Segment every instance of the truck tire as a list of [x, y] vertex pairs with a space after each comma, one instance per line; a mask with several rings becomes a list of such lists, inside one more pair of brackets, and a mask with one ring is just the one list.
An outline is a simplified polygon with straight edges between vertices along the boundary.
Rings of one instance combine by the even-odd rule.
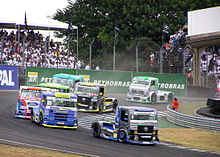
[[171, 92], [168, 96], [168, 103], [171, 104], [172, 104], [174, 96]]
[[100, 125], [97, 123], [96, 122], [93, 126], [93, 136], [96, 138], [100, 137], [101, 129]]
[[118, 101], [116, 99], [113, 104], [113, 112], [115, 113], [118, 105]]
[[151, 96], [151, 103], [154, 104], [157, 102], [157, 96], [154, 92]]
[[118, 137], [119, 142], [124, 142], [122, 143], [126, 142], [127, 135], [125, 131], [123, 130], [119, 130]]
[[43, 117], [41, 113], [40, 112], [39, 121], [39, 125], [42, 125], [43, 123]]
[[98, 113], [101, 114], [102, 114], [103, 108], [103, 100], [100, 100], [98, 106], [99, 106], [99, 110]]
[[31, 122], [33, 123], [34, 122], [33, 115], [33, 109], [31, 109], [31, 114], [30, 112], [31, 116]]

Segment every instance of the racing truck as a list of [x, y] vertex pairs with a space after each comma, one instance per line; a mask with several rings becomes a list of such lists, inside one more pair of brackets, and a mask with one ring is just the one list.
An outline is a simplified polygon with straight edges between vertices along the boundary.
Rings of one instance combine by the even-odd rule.
[[172, 103], [174, 97], [174, 93], [169, 91], [163, 91], [158, 89], [159, 87], [159, 80], [158, 78], [143, 76], [137, 76], [132, 79], [132, 82], [129, 87], [127, 95], [127, 101], [130, 101], [144, 103], [153, 103], [151, 104], [160, 103]]
[[158, 114], [157, 110], [150, 108], [143, 107], [129, 106], [118, 106], [116, 110], [116, 112], [115, 119], [104, 119], [96, 120], [92, 121], [91, 126], [91, 132], [93, 136], [97, 138], [100, 137], [106, 139], [122, 142], [126, 142], [138, 144], [143, 144], [154, 145], [158, 143], [159, 143], [158, 132]]
[[44, 87], [51, 88], [52, 91], [55, 92], [62, 92], [66, 93], [73, 92], [76, 84], [79, 82], [83, 82], [84, 79], [83, 76], [75, 75], [66, 74], [60, 73], [61, 74], [57, 74], [53, 75], [52, 82], [50, 83], [43, 83], [39, 84], [40, 87]]
[[41, 92], [44, 91], [49, 90], [45, 88], [36, 87], [26, 86], [20, 86], [20, 89], [18, 94], [18, 98], [17, 105], [15, 111], [15, 117], [18, 118], [23, 118], [30, 119], [31, 117], [30, 112], [33, 107], [39, 106], [40, 102]]
[[56, 93], [46, 92], [42, 92], [41, 96], [40, 105], [39, 107], [33, 107], [31, 111], [31, 121], [47, 127], [66, 128], [72, 129], [76, 129], [78, 125], [77, 112], [77, 106], [76, 108], [77, 102], [77, 97], [75, 94], [71, 93], [60, 93], [54, 92]]
[[101, 84], [93, 83], [80, 82], [76, 87], [75, 89], [75, 93], [77, 96], [77, 105], [78, 111], [96, 112], [103, 113], [101, 112], [106, 112], [115, 111], [117, 106], [118, 106], [118, 102], [116, 98], [114, 98], [106, 97], [106, 86]]

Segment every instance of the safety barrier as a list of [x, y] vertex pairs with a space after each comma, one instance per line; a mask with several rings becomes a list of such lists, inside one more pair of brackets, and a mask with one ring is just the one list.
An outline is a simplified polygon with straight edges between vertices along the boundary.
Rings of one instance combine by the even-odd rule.
[[220, 120], [218, 119], [207, 118], [203, 117], [199, 117], [183, 114], [171, 109], [169, 104], [167, 107], [167, 120], [171, 122], [172, 123], [185, 127], [192, 128], [207, 129], [209, 130], [220, 131]]

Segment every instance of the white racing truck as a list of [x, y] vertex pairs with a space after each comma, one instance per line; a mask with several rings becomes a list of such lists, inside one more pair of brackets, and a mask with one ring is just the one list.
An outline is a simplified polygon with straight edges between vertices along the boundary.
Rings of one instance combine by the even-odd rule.
[[143, 76], [137, 76], [133, 78], [128, 90], [127, 97], [127, 101], [130, 101], [144, 103], [154, 103], [152, 104], [159, 103], [172, 103], [174, 97], [174, 93], [169, 91], [164, 91], [157, 89], [159, 88], [158, 83], [159, 83], [159, 79], [158, 78]]

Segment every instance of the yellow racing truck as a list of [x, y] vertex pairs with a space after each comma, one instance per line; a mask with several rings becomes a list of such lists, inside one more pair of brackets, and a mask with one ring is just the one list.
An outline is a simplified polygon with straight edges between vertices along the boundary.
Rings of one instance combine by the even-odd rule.
[[80, 82], [75, 88], [75, 93], [77, 96], [77, 105], [78, 111], [93, 112], [100, 112], [98, 113], [106, 112], [115, 111], [118, 105], [118, 100], [115, 98], [111, 98], [106, 96], [106, 86], [101, 84], [93, 83]]

